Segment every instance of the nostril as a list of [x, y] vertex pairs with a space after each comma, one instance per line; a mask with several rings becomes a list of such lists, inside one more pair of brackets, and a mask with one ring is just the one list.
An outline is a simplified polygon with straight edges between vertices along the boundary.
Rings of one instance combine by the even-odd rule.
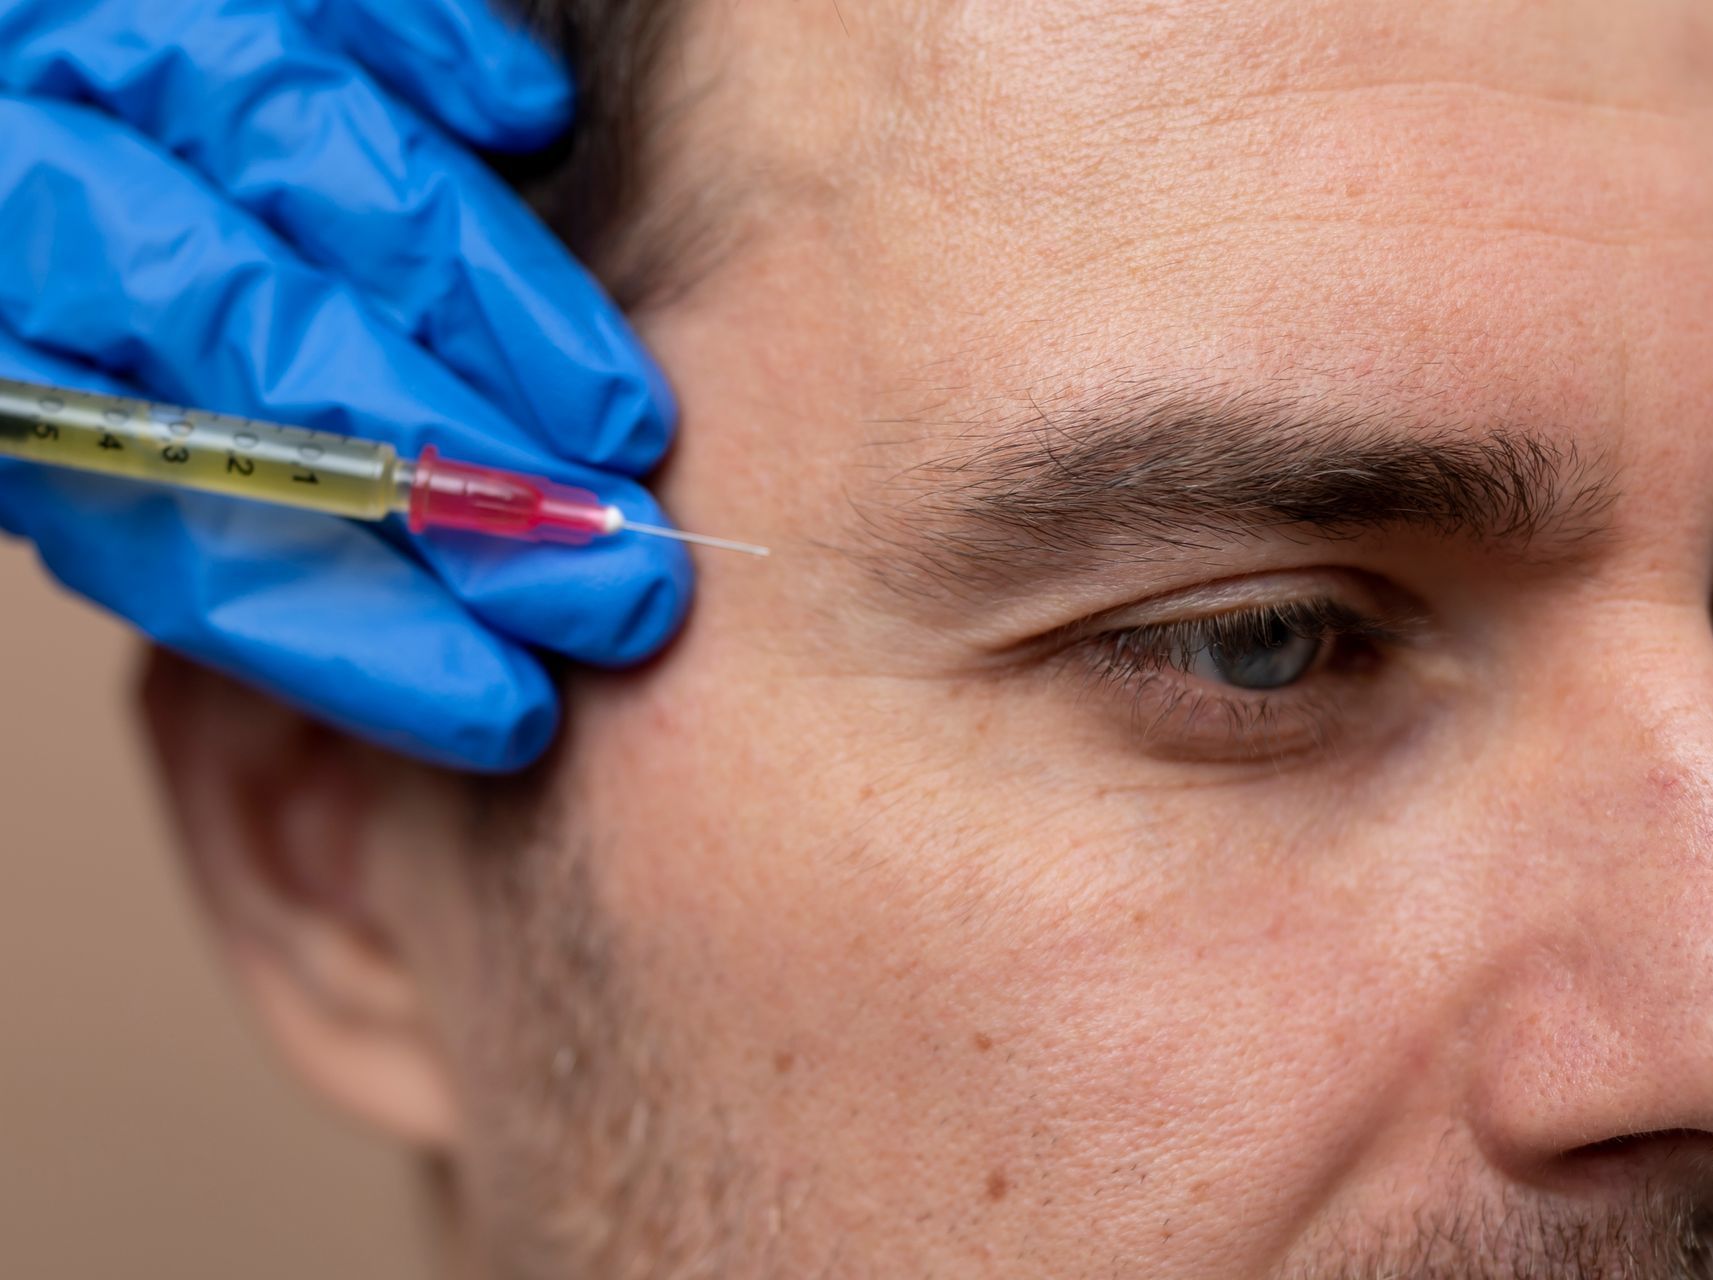
[[1629, 1155], [1647, 1149], [1688, 1145], [1699, 1146], [1707, 1145], [1713, 1138], [1707, 1131], [1689, 1128], [1672, 1128], [1659, 1130], [1624, 1134], [1584, 1145], [1566, 1152], [1567, 1157], [1592, 1157]]
[[[1563, 1191], [1579, 1194], [1602, 1192], [1622, 1196], [1643, 1192], [1672, 1201], [1684, 1215], [1698, 1210], [1696, 1225], [1686, 1229], [1713, 1258], [1713, 1156], [1713, 1131], [1684, 1127], [1626, 1133], [1565, 1150], [1551, 1163], [1549, 1179]], [[1706, 1275], [1713, 1280], [1713, 1269]]]
[[1694, 1187], [1696, 1197], [1713, 1205], [1713, 1132], [1696, 1128], [1671, 1128], [1623, 1134], [1564, 1151], [1557, 1163], [1560, 1171], [1578, 1180], [1591, 1179], [1597, 1183], [1621, 1184], [1639, 1178], [1652, 1184]]

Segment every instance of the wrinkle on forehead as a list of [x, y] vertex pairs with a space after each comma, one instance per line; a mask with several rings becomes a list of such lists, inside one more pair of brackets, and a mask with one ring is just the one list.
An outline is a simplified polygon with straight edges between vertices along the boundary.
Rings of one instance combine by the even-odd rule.
[[1713, 126], [1703, 68], [1713, 61], [1713, 17], [1697, 0], [1644, 0], [1616, 7], [1603, 0], [1457, 0], [1433, 7], [1397, 0], [1065, 0], [1051, 5], [972, 0], [927, 5], [901, 0], [703, 0], [684, 61], [719, 71], [720, 92], [705, 103], [704, 186], [737, 184], [750, 195], [751, 240], [807, 229], [861, 269], [924, 276], [912, 244], [932, 238], [928, 287], [944, 288], [1006, 252], [1066, 275], [1145, 253], [1169, 258], [1197, 252], [1198, 237], [1376, 226], [1551, 236], [1613, 246], [1706, 234], [1713, 212], [1713, 180], [1683, 158]]
[[[1071, 358], [1112, 356], [1138, 327], [1156, 337], [1175, 329], [1188, 350], [1228, 347], [1234, 332], [1265, 324], [1267, 345], [1291, 344], [1305, 327], [1380, 355], [1402, 343], [1415, 361], [1499, 343], [1524, 363], [1546, 351], [1517, 338], [1517, 326], [1583, 322], [1589, 300], [1612, 296], [1632, 250], [1713, 237], [1713, 165], [1708, 165], [1708, 91], [1692, 81], [1680, 45], [1713, 41], [1699, 7], [1681, 0], [1620, 7], [1593, 0], [1548, 5], [1462, 0], [1447, 7], [1351, 0], [1026, 5], [968, 0], [893, 70], [885, 127], [866, 131], [840, 182], [846, 206], [827, 247], [844, 269], [861, 273], [868, 333], [892, 323], [920, 338], [919, 316], [935, 315], [945, 348], [1038, 352], [1075, 330], [1091, 341]], [[852, 9], [854, 39], [887, 8]]]
[[[983, 63], [995, 81], [1028, 85], [1011, 74], [1019, 65], [1037, 68], [1036, 81], [1060, 87], [1073, 80], [1138, 109], [1221, 108], [1249, 99], [1397, 83], [1464, 83], [1569, 103], [1645, 111], [1675, 110], [1698, 99], [1713, 52], [1713, 16], [1700, 0], [1645, 0], [1618, 6], [1603, 0], [1455, 0], [1435, 6], [1370, 0], [1069, 0], [1050, 6], [1016, 5], [1007, 0], [970, 0], [944, 11], [956, 19], [939, 23], [940, 39], [931, 48], [939, 69]], [[873, 22], [898, 5], [869, 6]]]
[[885, 129], [866, 133], [865, 164], [881, 202], [905, 188], [948, 213], [969, 217], [1028, 206], [1040, 220], [1128, 220], [1133, 231], [1167, 237], [1190, 222], [1284, 219], [1450, 220], [1473, 230], [1543, 227], [1598, 241], [1689, 234], [1708, 203], [1683, 172], [1683, 151], [1706, 123], [1706, 93], [1675, 49], [1682, 40], [1713, 46], [1707, 22], [1680, 0], [1645, 6], [1500, 4], [1470, 0], [1447, 7], [1330, 0], [1300, 4], [1263, 3], [1014, 5], [997, 0], [971, 0], [919, 55]]

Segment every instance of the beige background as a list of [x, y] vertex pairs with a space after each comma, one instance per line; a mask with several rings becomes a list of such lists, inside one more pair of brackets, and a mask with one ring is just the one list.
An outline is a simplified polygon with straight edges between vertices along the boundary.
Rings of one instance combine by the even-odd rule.
[[219, 971], [167, 837], [130, 711], [129, 684], [139, 645], [117, 623], [59, 592], [18, 543], [0, 542], [0, 891], [0, 1276], [38, 1280], [203, 1280], [404, 1279], [424, 1276], [414, 1193], [398, 1156], [342, 1127], [283, 1075]]

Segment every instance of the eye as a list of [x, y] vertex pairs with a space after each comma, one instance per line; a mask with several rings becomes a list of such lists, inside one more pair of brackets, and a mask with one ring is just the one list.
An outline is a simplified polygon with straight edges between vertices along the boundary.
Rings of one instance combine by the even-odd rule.
[[1419, 606], [1396, 607], [1404, 603], [1377, 589], [1362, 590], [1353, 582], [1344, 599], [1328, 596], [1284, 600], [1125, 627], [1110, 626], [1073, 646], [1101, 688], [1124, 695], [1118, 702], [1129, 731], [1151, 754], [1190, 761], [1251, 761], [1333, 749], [1353, 734], [1374, 732], [1395, 719], [1400, 684], [1392, 678], [1395, 658], [1423, 620]]
[[1274, 612], [1253, 618], [1253, 625], [1244, 626], [1241, 634], [1210, 638], [1199, 652], [1175, 655], [1174, 665], [1188, 674], [1214, 683], [1250, 690], [1279, 689], [1296, 683], [1312, 670], [1330, 647], [1327, 636], [1294, 630], [1286, 618]]

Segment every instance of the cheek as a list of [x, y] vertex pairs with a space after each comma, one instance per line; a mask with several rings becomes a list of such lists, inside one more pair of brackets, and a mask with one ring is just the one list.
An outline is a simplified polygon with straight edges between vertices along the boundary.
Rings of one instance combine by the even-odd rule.
[[[919, 683], [890, 697], [878, 683], [750, 679], [732, 665], [681, 663], [647, 678], [606, 686], [583, 709], [584, 740], [602, 742], [601, 756], [576, 761], [583, 812], [598, 828], [602, 908], [617, 923], [655, 1023], [696, 1096], [782, 1184], [813, 1184], [809, 1215], [860, 1205], [924, 1225], [915, 1249], [1045, 1247], [1192, 1259], [1229, 1237], [1233, 1212], [1246, 1214], [1256, 1250], [1287, 1229], [1374, 1120], [1362, 1100], [1402, 1049], [1383, 1034], [1406, 990], [1348, 895], [1277, 870], [1292, 850], [1242, 848], [1238, 825], [1208, 820], [1207, 801], [1067, 794], [1062, 773], [1033, 787], [940, 738], [951, 717], [901, 719], [925, 696]], [[981, 1224], [969, 1237], [943, 1229], [952, 1220]]]

